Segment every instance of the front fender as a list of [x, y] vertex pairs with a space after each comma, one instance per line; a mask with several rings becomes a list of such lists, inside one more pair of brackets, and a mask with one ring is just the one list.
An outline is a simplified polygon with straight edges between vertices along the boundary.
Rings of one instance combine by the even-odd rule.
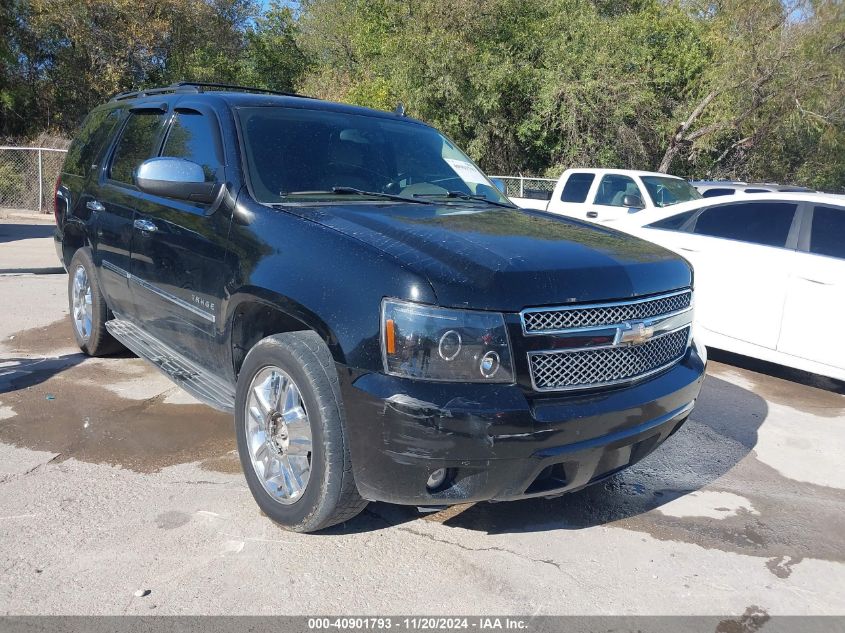
[[239, 202], [248, 206], [243, 216], [251, 218], [248, 224], [232, 224], [227, 264], [233, 274], [226, 313], [228, 324], [243, 301], [260, 301], [294, 318], [319, 334], [328, 345], [336, 362], [358, 369], [380, 371], [382, 367], [379, 339], [380, 327], [380, 303], [385, 296], [436, 304], [436, 298], [429, 282], [424, 277], [409, 270], [394, 258], [350, 236], [302, 217], [251, 202]]

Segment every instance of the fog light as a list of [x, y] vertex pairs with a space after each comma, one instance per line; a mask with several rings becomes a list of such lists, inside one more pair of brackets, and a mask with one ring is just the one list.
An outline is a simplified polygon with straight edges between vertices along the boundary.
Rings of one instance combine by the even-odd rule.
[[448, 472], [446, 468], [441, 468], [434, 471], [429, 477], [426, 484], [428, 489], [433, 490], [438, 488], [445, 482]]

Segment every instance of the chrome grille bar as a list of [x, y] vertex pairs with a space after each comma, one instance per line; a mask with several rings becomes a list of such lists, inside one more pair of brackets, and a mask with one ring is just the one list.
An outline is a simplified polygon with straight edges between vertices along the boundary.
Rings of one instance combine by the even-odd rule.
[[532, 384], [536, 391], [560, 391], [610, 386], [648, 377], [665, 369], [677, 362], [683, 357], [690, 342], [691, 326], [687, 325], [638, 345], [611, 345], [570, 350], [560, 350], [528, 353]]
[[527, 335], [547, 335], [616, 325], [628, 321], [648, 319], [659, 315], [664, 316], [690, 309], [692, 302], [692, 291], [688, 289], [646, 298], [619, 302], [544, 308], [527, 308], [520, 313], [523, 331]]

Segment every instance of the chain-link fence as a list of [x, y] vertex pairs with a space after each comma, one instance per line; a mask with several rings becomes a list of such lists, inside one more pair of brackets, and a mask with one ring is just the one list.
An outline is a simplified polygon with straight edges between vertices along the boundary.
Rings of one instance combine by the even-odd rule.
[[503, 182], [505, 195], [511, 198], [523, 198], [545, 200], [549, 200], [556, 184], [557, 180], [554, 179], [518, 176], [491, 176], [491, 178]]
[[0, 208], [49, 213], [52, 212], [54, 188], [56, 180], [64, 161], [67, 150], [50, 148], [32, 147], [0, 146]]

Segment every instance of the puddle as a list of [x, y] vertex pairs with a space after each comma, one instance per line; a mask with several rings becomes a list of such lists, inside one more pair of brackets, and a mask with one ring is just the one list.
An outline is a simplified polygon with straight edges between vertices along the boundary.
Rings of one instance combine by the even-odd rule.
[[[47, 356], [52, 356], [61, 351], [68, 350], [79, 351], [73, 336], [72, 325], [69, 317], [65, 317], [48, 325], [21, 331], [16, 333], [2, 341], [4, 348], [13, 355], [17, 353], [25, 353], [29, 355], [43, 354]], [[5, 358], [10, 354], [4, 354]]]
[[189, 523], [191, 519], [190, 515], [186, 513], [178, 511], [167, 511], [156, 516], [156, 525], [159, 529], [166, 530], [175, 529], [180, 527]]
[[[845, 506], [845, 489], [792, 479], [757, 458], [758, 435], [769, 414], [767, 403], [756, 394], [731, 382], [708, 376], [698, 406], [685, 426], [648, 458], [603, 483], [554, 499], [538, 499], [496, 504], [477, 504], [443, 520], [444, 525], [494, 534], [578, 530], [602, 525], [640, 532], [661, 541], [691, 543], [706, 548], [756, 557], [778, 579], [800, 567], [802, 558], [845, 562], [845, 547], [841, 527]], [[805, 466], [815, 458], [811, 450], [795, 454]]]
[[766, 610], [756, 605], [752, 605], [747, 608], [743, 615], [735, 619], [727, 619], [720, 621], [715, 630], [716, 633], [755, 633], [761, 630], [771, 618]]
[[[757, 372], [753, 369], [741, 369], [711, 360], [708, 366], [708, 374], [739, 384], [770, 402], [789, 407], [800, 411], [827, 418], [845, 418], [845, 385], [834, 380], [808, 374], [805, 382], [811, 379], [813, 384], [804, 384], [772, 375]], [[783, 376], [792, 376], [787, 368], [776, 368]], [[831, 388], [820, 388], [829, 383]]]
[[[640, 532], [663, 541], [692, 543], [707, 548], [759, 557], [774, 579], [788, 577], [804, 558], [845, 562], [845, 546], [841, 534], [841, 518], [845, 512], [845, 490], [791, 479], [755, 457], [759, 430], [770, 414], [766, 401], [744, 385], [709, 376], [690, 422], [646, 460], [603, 483], [557, 499], [456, 506], [425, 518], [446, 525], [495, 534], [584, 529], [602, 525]], [[16, 353], [4, 353], [0, 368], [0, 442], [61, 454], [59, 458], [117, 465], [144, 473], [187, 462], [200, 462], [203, 469], [240, 474], [231, 417], [202, 405], [171, 403], [172, 389], [151, 394], [134, 384], [160, 380], [157, 371], [132, 357], [89, 359], [75, 352], [69, 324], [63, 322], [18, 333], [12, 340]], [[774, 378], [762, 376], [760, 393], [771, 399], [786, 398], [791, 406], [810, 406], [830, 412], [842, 396], [798, 385], [768, 391]], [[160, 529], [176, 529], [186, 518], [168, 513], [157, 518]], [[54, 354], [56, 349], [68, 352], [59, 358], [25, 358], [34, 354]], [[391, 506], [390, 512], [405, 517], [417, 513]], [[362, 520], [382, 526], [368, 514]], [[817, 396], [795, 395], [804, 389]]]
[[779, 578], [784, 579], [790, 576], [792, 572], [792, 567], [803, 560], [800, 557], [794, 558], [787, 556], [783, 556], [770, 559], [765, 563], [769, 571]]
[[237, 450], [232, 450], [225, 454], [207, 458], [200, 463], [200, 467], [206, 470], [223, 473], [236, 474], [240, 474], [242, 469]]
[[[183, 404], [171, 402], [174, 385], [164, 382], [162, 392], [140, 399], [145, 383], [160, 382], [160, 374], [154, 368], [131, 356], [90, 359], [76, 352], [48, 359], [13, 357], [16, 353], [29, 355], [60, 350], [72, 350], [75, 346], [69, 324], [64, 320], [51, 325], [17, 333], [11, 341], [15, 351], [4, 353], [0, 368], [0, 406], [4, 412], [0, 424], [0, 442], [37, 450], [60, 453], [59, 460], [74, 458], [82, 461], [115, 465], [146, 473], [181, 463], [201, 461], [206, 469], [237, 472], [232, 465], [232, 453], [236, 448], [231, 415], [219, 412], [199, 403]], [[118, 382], [126, 388], [127, 398], [109, 388]], [[129, 388], [134, 381], [138, 389]]]

